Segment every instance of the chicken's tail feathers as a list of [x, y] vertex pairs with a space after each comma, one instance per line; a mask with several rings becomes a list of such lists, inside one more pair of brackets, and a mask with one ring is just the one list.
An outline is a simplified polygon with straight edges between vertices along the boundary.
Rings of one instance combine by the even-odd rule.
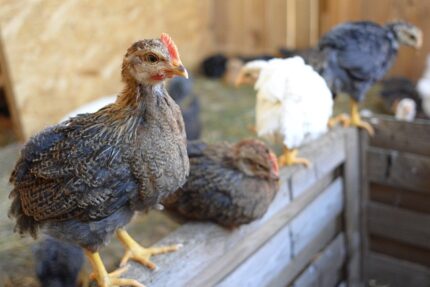
[[11, 218], [15, 218], [16, 222], [14, 229], [14, 231], [19, 233], [20, 235], [29, 234], [36, 239], [37, 237], [37, 232], [39, 228], [39, 223], [32, 217], [25, 214], [22, 207], [19, 196], [16, 192], [12, 191], [10, 197], [13, 198], [11, 206], [7, 215]]

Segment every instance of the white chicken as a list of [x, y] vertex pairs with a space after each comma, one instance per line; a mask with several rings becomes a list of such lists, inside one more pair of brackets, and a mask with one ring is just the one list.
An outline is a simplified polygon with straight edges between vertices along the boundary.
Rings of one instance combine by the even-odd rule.
[[327, 131], [327, 125], [333, 110], [333, 100], [332, 95], [324, 80], [311, 66], [307, 65], [300, 56], [286, 59], [273, 59], [267, 62], [261, 61], [250, 62], [243, 67], [236, 82], [238, 84], [252, 82], [258, 76], [254, 87], [257, 91], [256, 114], [256, 131], [258, 136], [274, 141], [281, 140], [284, 146], [284, 152], [278, 159], [280, 165], [303, 164], [307, 167], [310, 163], [307, 159], [297, 157], [297, 148], [319, 137]]
[[427, 56], [426, 67], [422, 77], [420, 79], [417, 84], [417, 90], [422, 100], [422, 106], [423, 110], [427, 117], [430, 117], [430, 55]]

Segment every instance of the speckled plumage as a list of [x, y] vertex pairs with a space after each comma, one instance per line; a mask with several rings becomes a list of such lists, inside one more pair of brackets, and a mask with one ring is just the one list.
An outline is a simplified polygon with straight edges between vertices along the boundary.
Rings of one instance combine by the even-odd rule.
[[42, 227], [49, 234], [61, 239], [73, 242], [93, 251], [106, 242], [116, 229], [127, 224], [136, 210], [147, 210], [184, 183], [189, 170], [189, 163], [187, 155], [184, 124], [179, 108], [167, 93], [162, 82], [150, 80], [149, 72], [141, 67], [143, 60], [139, 53], [148, 49], [156, 51], [168, 61], [170, 53], [159, 39], [138, 41], [130, 47], [125, 57], [121, 74], [126, 86], [115, 102], [94, 113], [82, 114], [47, 129], [30, 139], [23, 150], [10, 179], [14, 187], [10, 195], [13, 200], [10, 215], [16, 218], [16, 228], [21, 233], [29, 233], [36, 237], [38, 229]]
[[189, 142], [187, 147], [191, 165], [189, 178], [184, 186], [165, 200], [164, 203], [168, 209], [174, 211], [187, 218], [202, 220], [210, 220], [227, 227], [233, 227], [250, 222], [263, 216], [275, 196], [278, 186], [278, 169], [275, 157], [264, 144], [256, 140], [244, 140], [234, 145], [225, 143], [213, 144], [206, 144], [202, 142]]
[[338, 25], [322, 37], [319, 43], [319, 48], [323, 54], [325, 59], [325, 63], [319, 67], [319, 72], [324, 78], [334, 94], [342, 92], [348, 93], [355, 101], [362, 101], [366, 93], [373, 84], [384, 76], [393, 63], [397, 55], [398, 49], [400, 44], [414, 45], [414, 39], [407, 39], [406, 31], [410, 32], [410, 35], [419, 34], [419, 29], [412, 25], [404, 22], [393, 22], [383, 26], [367, 21], [349, 22]]

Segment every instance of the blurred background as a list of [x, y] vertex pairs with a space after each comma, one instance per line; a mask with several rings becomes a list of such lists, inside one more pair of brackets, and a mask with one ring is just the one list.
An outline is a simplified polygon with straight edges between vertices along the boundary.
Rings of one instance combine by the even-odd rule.
[[[225, 71], [215, 80], [201, 74], [203, 61], [214, 54], [229, 60], [264, 55], [279, 55], [281, 48], [290, 51], [302, 50], [315, 47], [320, 37], [335, 25], [345, 21], [358, 20], [371, 20], [382, 24], [388, 21], [401, 19], [414, 24], [423, 30], [424, 42], [420, 51], [401, 47], [398, 59], [388, 75], [403, 76], [415, 83], [421, 76], [426, 66], [426, 58], [430, 50], [430, 42], [427, 37], [430, 33], [430, 1], [426, 0], [181, 0], [131, 0], [127, 1], [79, 0], [0, 0], [0, 209], [0, 286], [38, 286], [33, 274], [31, 254], [31, 238], [21, 239], [12, 233], [13, 225], [6, 215], [10, 203], [7, 198], [10, 189], [7, 182], [22, 142], [45, 127], [57, 123], [69, 113], [86, 103], [104, 96], [114, 95], [121, 90], [120, 73], [121, 61], [127, 47], [138, 39], [159, 37], [162, 32], [169, 33], [178, 46], [182, 61], [194, 76], [193, 91], [201, 103], [202, 138], [210, 141], [223, 140], [235, 140], [252, 134], [242, 126], [254, 123], [255, 92], [250, 87], [236, 88], [229, 77], [230, 67], [235, 74], [234, 63], [223, 63]], [[135, 220], [133, 229], [144, 244], [153, 243], [178, 225], [157, 212]], [[112, 267], [122, 250], [117, 245], [111, 245], [105, 256], [111, 256]], [[370, 96], [364, 105], [371, 110], [378, 111], [378, 99]], [[347, 110], [343, 106], [348, 100], [339, 96], [336, 104], [338, 110]], [[143, 222], [164, 222], [154, 225]]]

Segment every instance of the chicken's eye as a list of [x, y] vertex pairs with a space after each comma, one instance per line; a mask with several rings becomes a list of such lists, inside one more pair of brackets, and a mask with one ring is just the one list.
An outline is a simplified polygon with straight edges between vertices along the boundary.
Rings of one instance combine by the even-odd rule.
[[157, 55], [150, 53], [148, 54], [146, 54], [145, 57], [145, 61], [149, 62], [150, 63], [155, 63], [159, 61], [159, 59]]

